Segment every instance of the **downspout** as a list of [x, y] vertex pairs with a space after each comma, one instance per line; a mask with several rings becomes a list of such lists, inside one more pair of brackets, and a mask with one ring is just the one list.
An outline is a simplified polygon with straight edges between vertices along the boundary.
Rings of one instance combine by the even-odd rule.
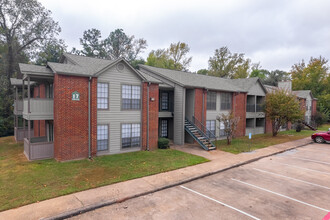
[[89, 77], [88, 84], [88, 158], [91, 159], [91, 106], [90, 108], [91, 103], [90, 92], [90, 87], [91, 77]]
[[148, 82], [147, 89], [147, 151], [149, 151], [149, 98], [150, 100], [149, 95], [149, 90], [150, 82]]

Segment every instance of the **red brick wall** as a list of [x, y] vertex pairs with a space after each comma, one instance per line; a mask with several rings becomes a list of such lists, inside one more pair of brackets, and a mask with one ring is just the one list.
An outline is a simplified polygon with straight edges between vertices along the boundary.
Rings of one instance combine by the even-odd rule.
[[[207, 96], [207, 91], [203, 89], [198, 88], [196, 89], [195, 90], [195, 97], [194, 114], [195, 118], [206, 126], [206, 114]], [[204, 95], [204, 104], [203, 103], [203, 93]], [[204, 106], [204, 110], [203, 107], [203, 105]]]
[[[159, 110], [159, 85], [157, 84], [150, 84], [149, 89], [149, 101], [147, 93], [148, 89], [148, 83], [143, 83], [142, 94], [142, 149], [145, 150], [147, 149], [147, 124], [148, 118], [147, 120], [148, 115], [147, 108], [148, 102], [149, 104], [149, 148], [150, 150], [154, 150], [158, 148], [158, 122], [159, 116], [158, 118]], [[151, 98], [154, 98], [154, 101], [151, 101]]]
[[236, 137], [245, 136], [246, 126], [246, 107], [247, 97], [247, 93], [234, 93], [233, 96], [233, 109], [235, 117], [239, 117], [240, 118], [235, 135]]
[[[54, 149], [55, 159], [62, 161], [88, 157], [88, 77], [67, 76], [55, 74], [54, 79]], [[92, 155], [95, 155], [97, 150], [96, 146], [97, 116], [97, 106], [96, 102], [97, 88], [97, 79], [93, 77], [91, 84], [91, 151]], [[72, 92], [76, 91], [80, 93], [80, 101], [72, 101]]]
[[316, 113], [317, 109], [317, 100], [313, 99], [315, 100], [312, 100], [312, 115], [313, 117]]

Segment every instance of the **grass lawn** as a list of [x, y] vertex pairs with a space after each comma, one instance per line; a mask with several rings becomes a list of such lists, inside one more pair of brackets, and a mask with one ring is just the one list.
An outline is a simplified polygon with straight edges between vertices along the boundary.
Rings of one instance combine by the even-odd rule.
[[159, 173], [193, 165], [209, 161], [207, 159], [182, 152], [174, 150], [158, 150], [150, 152], [144, 151], [114, 155], [95, 157], [93, 161], [86, 160], [73, 161], [60, 163], [53, 160], [47, 160], [28, 162], [23, 153], [23, 143], [16, 144], [13, 137], [5, 137], [0, 139], [0, 211], [2, 211], [35, 202], [75, 192], [97, 187], [141, 177]]
[[[302, 130], [301, 132], [297, 132], [294, 130], [290, 130], [288, 131], [283, 131], [279, 133], [276, 137], [273, 137], [272, 134], [265, 134], [253, 135], [251, 140], [248, 139], [248, 137], [241, 137], [233, 139], [231, 145], [227, 145], [227, 140], [220, 140], [216, 142], [218, 149], [224, 151], [236, 154], [266, 147], [273, 145], [280, 144], [286, 142], [300, 139], [311, 136], [316, 131], [308, 130]], [[322, 126], [318, 128], [318, 131], [326, 131], [330, 128], [330, 124]]]

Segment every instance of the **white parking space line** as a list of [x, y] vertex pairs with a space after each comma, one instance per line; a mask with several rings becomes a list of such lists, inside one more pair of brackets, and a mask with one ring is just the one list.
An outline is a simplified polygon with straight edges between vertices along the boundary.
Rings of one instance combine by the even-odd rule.
[[303, 158], [291, 156], [289, 157], [301, 160], [309, 161], [323, 164], [330, 165], [330, 163], [322, 161], [314, 160], [306, 158]]
[[234, 210], [243, 214], [250, 217], [251, 218], [256, 220], [260, 220], [260, 219], [245, 212], [236, 208], [219, 201], [210, 197], [193, 190], [184, 186], [179, 186], [182, 188], [194, 193], [210, 200], [220, 204]]
[[288, 166], [293, 167], [300, 169], [302, 169], [306, 170], [320, 173], [330, 175], [330, 173], [328, 172], [321, 171], [307, 168], [297, 166], [289, 164], [278, 162], [272, 161], [275, 163], [276, 163]]
[[286, 178], [292, 180], [293, 180], [307, 184], [315, 186], [326, 189], [330, 190], [330, 187], [323, 186], [318, 184], [313, 183], [298, 179], [294, 178], [279, 174], [263, 170], [257, 168], [253, 168], [253, 169], [261, 172], [270, 174], [281, 177]]
[[244, 182], [236, 179], [230, 178], [234, 181], [250, 186], [267, 192], [283, 197], [302, 204], [318, 209], [326, 212], [330, 212], [330, 210], [329, 210], [322, 208], [319, 207], [302, 201], [298, 200], [282, 194], [275, 192], [272, 191], [255, 185], [245, 182]]

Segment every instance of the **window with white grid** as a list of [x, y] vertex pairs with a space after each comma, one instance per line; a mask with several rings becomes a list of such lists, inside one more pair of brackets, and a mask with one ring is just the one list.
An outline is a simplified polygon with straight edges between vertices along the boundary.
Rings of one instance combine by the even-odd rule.
[[161, 101], [161, 110], [168, 110], [169, 108], [169, 94], [166, 92], [162, 92]]
[[162, 120], [161, 123], [161, 137], [166, 137], [167, 139], [168, 135], [168, 121], [166, 120]]
[[[211, 136], [215, 135], [216, 123], [216, 121], [214, 120], [207, 120], [206, 122], [207, 134], [205, 134], [209, 137], [213, 137]], [[213, 135], [209, 134], [212, 133]]]
[[97, 150], [100, 151], [108, 150], [108, 125], [97, 125]]
[[122, 85], [122, 109], [125, 110], [132, 110], [130, 109], [136, 110], [140, 109], [140, 107], [141, 91], [140, 86], [124, 85]]
[[140, 129], [140, 124], [122, 124], [121, 130], [122, 129], [121, 133], [122, 137], [122, 148], [140, 147], [140, 138], [141, 134]]
[[230, 93], [221, 93], [221, 104], [220, 109], [223, 110], [230, 110], [232, 107], [232, 94]]
[[97, 83], [97, 108], [100, 109], [108, 109], [108, 98], [109, 92], [108, 83]]
[[208, 91], [207, 94], [207, 110], [216, 110], [216, 96], [217, 96], [216, 92], [214, 92]]

